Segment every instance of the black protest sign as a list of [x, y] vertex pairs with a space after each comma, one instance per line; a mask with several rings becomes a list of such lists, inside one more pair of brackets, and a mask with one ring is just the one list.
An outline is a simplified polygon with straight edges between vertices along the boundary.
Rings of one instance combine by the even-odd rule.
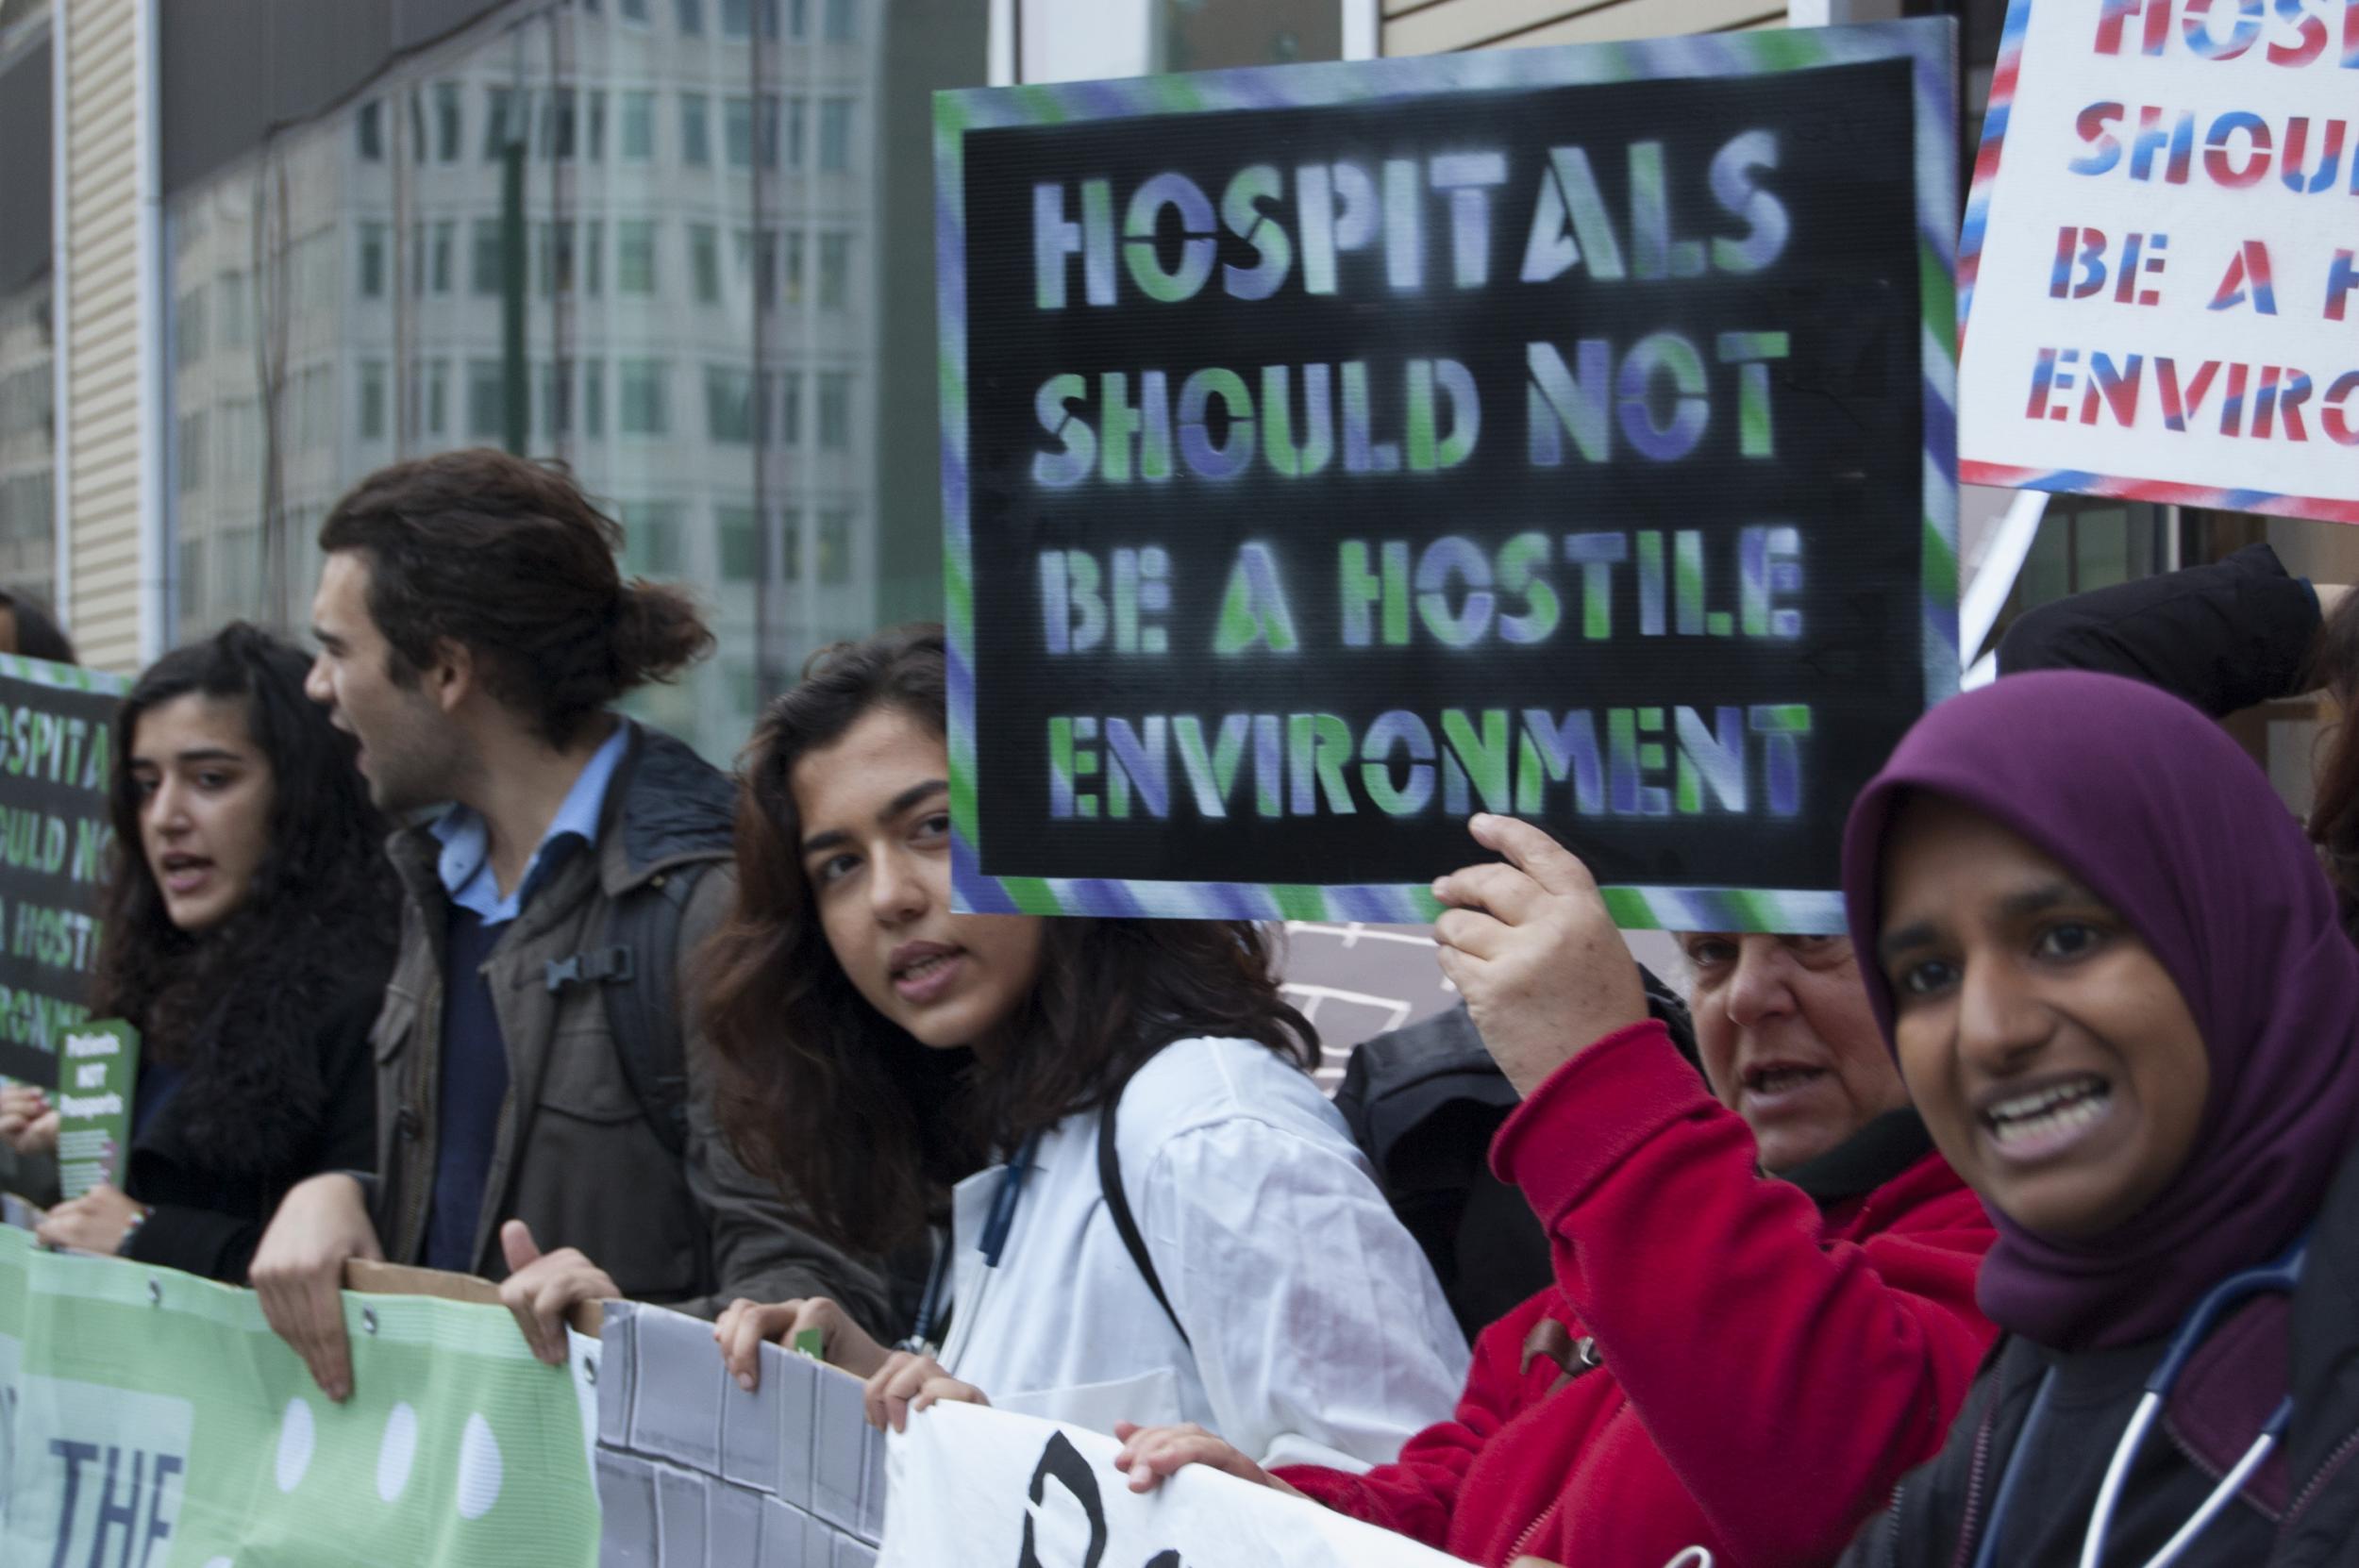
[[90, 985], [100, 936], [99, 904], [108, 872], [111, 838], [107, 809], [115, 716], [125, 683], [97, 672], [0, 655], [0, 1076], [49, 1086], [56, 1084], [56, 1054], [66, 1033], [88, 1019]]
[[1417, 919], [1430, 877], [1477, 856], [1462, 820], [1482, 809], [1531, 818], [1584, 857], [1625, 924], [1832, 929], [1842, 809], [1914, 717], [1956, 683], [1949, 238], [1955, 222], [1946, 23], [1895, 25], [945, 95], [939, 100], [954, 821], [962, 907], [1073, 912]]

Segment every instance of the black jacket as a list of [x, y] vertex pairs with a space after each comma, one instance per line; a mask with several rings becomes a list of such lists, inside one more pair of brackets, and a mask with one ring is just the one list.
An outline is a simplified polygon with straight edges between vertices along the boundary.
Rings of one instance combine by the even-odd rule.
[[[2260, 1422], [2290, 1385], [2296, 1405], [2280, 1454], [2191, 1544], [2180, 1568], [2359, 1568], [2359, 1150], [2353, 1150], [2332, 1185], [2313, 1225], [2309, 1262], [2287, 1312], [2274, 1296], [2258, 1297], [2220, 1326], [2192, 1361], [2132, 1471], [2102, 1560], [2108, 1564], [2145, 1563], [2193, 1512], [2255, 1435]], [[1940, 1456], [1903, 1478], [1892, 1509], [1867, 1525], [1840, 1568], [1947, 1568], [1974, 1561], [1995, 1491], [2019, 1439], [2038, 1385], [2051, 1363], [2059, 1366], [2062, 1393], [2024, 1464], [2021, 1487], [2008, 1512], [1995, 1560], [2011, 1568], [2071, 1568], [2078, 1556], [2099, 1485], [2149, 1373], [2167, 1342], [2063, 1357], [2010, 1336], [1984, 1365]], [[2255, 1365], [2291, 1373], [2255, 1377]]]
[[2269, 545], [2257, 542], [2218, 561], [2072, 595], [2030, 610], [2010, 627], [1998, 650], [2001, 675], [2037, 669], [2073, 669], [2117, 675], [2160, 687], [2217, 718], [2261, 702], [2298, 694], [2313, 686], [2310, 665], [2321, 624], [2317, 593], [2304, 580], [2288, 576]]
[[385, 966], [354, 978], [320, 1021], [311, 1038], [326, 1095], [324, 1116], [315, 1126], [261, 1154], [253, 1170], [232, 1173], [211, 1166], [190, 1145], [184, 1094], [175, 1093], [132, 1141], [125, 1168], [125, 1192], [154, 1209], [122, 1250], [126, 1258], [242, 1285], [262, 1231], [287, 1191], [304, 1178], [326, 1171], [372, 1169], [375, 1159], [375, 1071], [369, 1044], [370, 1029], [383, 999]]
[[[1492, 1138], [1521, 1098], [1494, 1062], [1463, 1004], [1371, 1039], [1353, 1051], [1334, 1102], [1359, 1147], [1367, 1155], [1393, 1210], [1423, 1248], [1469, 1342], [1553, 1280], [1548, 1239], [1520, 1191], [1495, 1176], [1487, 1161]], [[1692, 1064], [1698, 1063], [1692, 1021], [1685, 1002], [1642, 964], [1639, 968], [1650, 1015], [1664, 1023], [1674, 1043]]]

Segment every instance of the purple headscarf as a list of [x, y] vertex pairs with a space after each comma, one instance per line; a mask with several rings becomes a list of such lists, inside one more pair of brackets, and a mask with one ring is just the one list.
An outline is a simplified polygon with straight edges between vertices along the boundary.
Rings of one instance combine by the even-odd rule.
[[2202, 1034], [2212, 1073], [2207, 1105], [2187, 1163], [2146, 1209], [2107, 1236], [2073, 1242], [2037, 1235], [1993, 1211], [1999, 1237], [1979, 1276], [1979, 1304], [1993, 1322], [2045, 1344], [2070, 1349], [2125, 1344], [2168, 1332], [2212, 1284], [2281, 1253], [2305, 1226], [2359, 1132], [2359, 953], [2342, 932], [2330, 885], [2303, 834], [2261, 771], [2215, 723], [2164, 692], [2114, 676], [2047, 671], [2009, 676], [1935, 707], [1914, 726], [1851, 809], [1844, 844], [1844, 880], [1849, 926], [1880, 1026], [1893, 1039], [1893, 998], [1875, 954], [1886, 828], [1909, 791], [1931, 791], [1977, 810], [2043, 850], [2124, 916], [2173, 977]]

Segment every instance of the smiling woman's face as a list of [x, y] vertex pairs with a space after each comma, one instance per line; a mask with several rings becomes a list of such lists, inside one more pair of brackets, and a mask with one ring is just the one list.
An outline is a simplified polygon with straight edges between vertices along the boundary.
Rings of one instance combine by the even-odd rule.
[[1910, 1092], [1946, 1159], [1988, 1202], [2027, 1230], [2066, 1239], [2098, 1236], [2133, 1218], [2168, 1185], [2191, 1154], [2209, 1092], [2209, 1060], [2200, 1032], [2172, 977], [2126, 920], [2049, 856], [1988, 817], [1936, 796], [1918, 796], [1901, 809], [1887, 834], [1878, 959], [1893, 991], [1899, 1059]]

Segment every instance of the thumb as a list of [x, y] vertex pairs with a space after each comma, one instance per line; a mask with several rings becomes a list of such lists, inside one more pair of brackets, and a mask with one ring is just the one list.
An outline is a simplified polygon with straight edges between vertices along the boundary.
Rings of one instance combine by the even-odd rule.
[[541, 1259], [542, 1253], [525, 1221], [511, 1219], [502, 1226], [500, 1237], [506, 1262], [510, 1273], [520, 1272]]
[[1497, 853], [1551, 894], [1576, 894], [1596, 890], [1595, 880], [1582, 861], [1544, 830], [1517, 818], [1480, 812], [1468, 820], [1469, 832], [1479, 843]]

